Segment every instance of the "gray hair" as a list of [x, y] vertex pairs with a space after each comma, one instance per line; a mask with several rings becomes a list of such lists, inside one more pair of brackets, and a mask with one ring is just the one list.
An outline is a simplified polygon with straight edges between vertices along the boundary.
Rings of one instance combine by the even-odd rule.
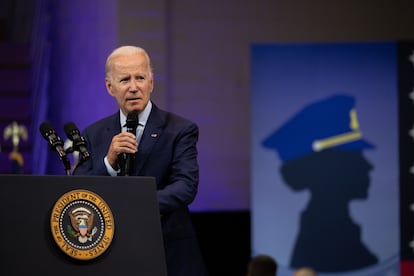
[[106, 77], [110, 78], [111, 76], [112, 65], [112, 61], [114, 57], [122, 56], [126, 56], [139, 55], [141, 54], [145, 56], [148, 62], [150, 74], [153, 76], [153, 70], [150, 57], [149, 56], [145, 49], [135, 46], [121, 46], [112, 51], [110, 55], [108, 57], [106, 61], [105, 68]]

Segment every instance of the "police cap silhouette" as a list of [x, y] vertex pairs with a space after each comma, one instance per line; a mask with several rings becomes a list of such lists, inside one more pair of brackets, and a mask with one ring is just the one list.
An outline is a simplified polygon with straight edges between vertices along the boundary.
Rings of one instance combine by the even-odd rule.
[[277, 150], [282, 161], [286, 161], [302, 157], [311, 153], [317, 152], [332, 148], [346, 150], [361, 150], [374, 148], [375, 146], [369, 142], [363, 139], [362, 133], [359, 127], [355, 105], [355, 98], [349, 95], [335, 95], [325, 99], [308, 105], [295, 115], [263, 141], [262, 145], [266, 148]]

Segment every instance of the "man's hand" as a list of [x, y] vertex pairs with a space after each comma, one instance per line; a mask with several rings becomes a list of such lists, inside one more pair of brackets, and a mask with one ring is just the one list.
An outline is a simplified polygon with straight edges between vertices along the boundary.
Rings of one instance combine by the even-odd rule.
[[113, 137], [107, 155], [107, 159], [109, 163], [114, 169], [118, 167], [118, 156], [122, 153], [129, 153], [133, 154], [138, 151], [137, 150], [137, 143], [135, 135], [131, 133], [127, 132], [121, 132]]

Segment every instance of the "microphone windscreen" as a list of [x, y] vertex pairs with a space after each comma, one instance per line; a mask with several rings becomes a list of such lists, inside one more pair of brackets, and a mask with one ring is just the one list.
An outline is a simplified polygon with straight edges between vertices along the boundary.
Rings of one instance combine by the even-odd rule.
[[138, 125], [138, 113], [137, 111], [133, 111], [129, 113], [128, 114], [126, 121], [126, 125], [127, 129], [136, 129]]
[[48, 132], [50, 135], [50, 132], [54, 132], [54, 128], [53, 127], [50, 123], [46, 122], [44, 122], [40, 125], [39, 129], [41, 133], [44, 138], [48, 139]]
[[77, 133], [78, 131], [78, 130], [76, 126], [73, 122], [69, 122], [64, 125], [64, 130], [67, 136], [71, 137], [72, 136], [72, 132], [76, 131]]

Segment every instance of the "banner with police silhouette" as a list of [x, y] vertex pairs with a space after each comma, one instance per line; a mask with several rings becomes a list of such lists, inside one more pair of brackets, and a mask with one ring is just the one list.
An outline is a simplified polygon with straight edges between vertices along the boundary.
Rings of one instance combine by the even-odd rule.
[[251, 85], [252, 115], [251, 147], [252, 155], [252, 254], [270, 254], [277, 260], [280, 266], [278, 275], [291, 276], [293, 270], [300, 267], [313, 267], [321, 276], [388, 275], [400, 275], [399, 178], [399, 155], [398, 48], [395, 42], [375, 43], [268, 44], [253, 45], [251, 53], [252, 80]]

